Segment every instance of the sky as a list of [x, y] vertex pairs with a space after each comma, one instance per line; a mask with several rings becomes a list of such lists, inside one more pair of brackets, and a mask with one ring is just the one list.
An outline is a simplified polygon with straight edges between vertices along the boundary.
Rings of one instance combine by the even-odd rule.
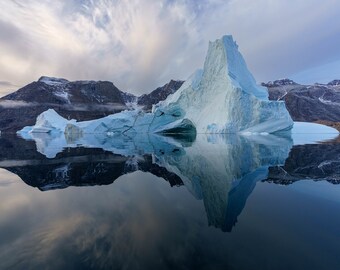
[[[340, 1], [336, 0], [245, 0], [119, 0], [5, 0], [0, 3], [0, 97], [39, 78], [43, 75], [65, 78], [71, 80], [110, 80], [119, 88], [138, 95], [149, 92], [173, 79], [180, 79], [184, 80], [198, 68], [202, 67], [209, 42], [228, 34], [232, 34], [251, 71], [259, 83], [265, 81], [288, 77], [307, 82], [325, 81], [340, 78]], [[327, 78], [327, 70], [332, 71]]]

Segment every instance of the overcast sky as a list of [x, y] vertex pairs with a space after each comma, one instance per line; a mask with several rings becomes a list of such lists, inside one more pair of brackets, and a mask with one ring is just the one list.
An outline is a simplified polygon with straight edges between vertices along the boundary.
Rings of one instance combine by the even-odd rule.
[[317, 75], [306, 74], [306, 69], [314, 72], [332, 67], [333, 76], [340, 78], [340, 0], [232, 0], [228, 1], [222, 0], [120, 0], [38, 0], [1, 0], [0, 17], [0, 96], [37, 79], [44, 75], [66, 78], [72, 80], [88, 79], [113, 81], [118, 88], [137, 94], [148, 92], [172, 79], [185, 79], [196, 69], [202, 67], [209, 40], [215, 40], [225, 34], [232, 34], [239, 45], [240, 50], [258, 82], [287, 77], [301, 78], [302, 75], [318, 81]]

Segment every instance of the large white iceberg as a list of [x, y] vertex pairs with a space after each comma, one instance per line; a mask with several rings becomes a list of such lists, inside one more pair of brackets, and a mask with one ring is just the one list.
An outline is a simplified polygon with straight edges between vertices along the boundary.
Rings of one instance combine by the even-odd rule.
[[272, 133], [292, 128], [293, 122], [283, 102], [269, 101], [267, 89], [263, 87], [257, 86], [255, 80], [249, 71], [244, 60], [231, 36], [224, 36], [223, 38], [210, 43], [203, 70], [196, 71], [183, 85], [177, 92], [170, 96], [163, 102], [156, 105], [153, 112], [157, 115], [164, 113], [164, 115], [176, 115], [183, 120], [173, 118], [173, 126], [176, 122], [180, 126], [184, 121], [193, 125], [196, 129], [198, 133], [221, 133], [254, 132], [259, 133], [263, 132]]
[[283, 101], [269, 101], [266, 88], [257, 85], [254, 78], [249, 71], [244, 60], [231, 36], [225, 36], [220, 39], [210, 43], [203, 70], [196, 71], [182, 86], [177, 92], [169, 96], [166, 100], [155, 105], [151, 113], [146, 113], [137, 110], [118, 113], [107, 117], [91, 121], [77, 122], [62, 121], [51, 112], [45, 113], [39, 117], [45, 120], [49, 117], [46, 127], [40, 120], [35, 127], [23, 129], [27, 131], [38, 132], [49, 132], [53, 129], [54, 118], [58, 119], [54, 129], [70, 133], [152, 133], [273, 133], [288, 130], [293, 126], [293, 122], [287, 110]]

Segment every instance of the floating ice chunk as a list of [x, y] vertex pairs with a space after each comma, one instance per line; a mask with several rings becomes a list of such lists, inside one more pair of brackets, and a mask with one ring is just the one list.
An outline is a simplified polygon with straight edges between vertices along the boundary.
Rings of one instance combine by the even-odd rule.
[[64, 132], [66, 126], [69, 121], [64, 118], [58, 114], [55, 110], [51, 109], [48, 110], [40, 114], [37, 118], [36, 124], [32, 128], [31, 132], [36, 133], [48, 133], [52, 131], [60, 131]]
[[334, 139], [339, 136], [339, 131], [331, 127], [326, 126], [321, 124], [302, 122], [294, 122], [294, 126], [292, 130], [292, 137], [295, 145], [311, 144], [324, 141], [328, 141]]

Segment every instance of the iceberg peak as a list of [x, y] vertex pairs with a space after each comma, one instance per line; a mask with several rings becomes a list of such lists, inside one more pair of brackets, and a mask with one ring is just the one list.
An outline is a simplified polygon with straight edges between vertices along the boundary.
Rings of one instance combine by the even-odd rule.
[[[233, 39], [232, 35], [226, 35], [219, 39], [209, 43], [209, 47], [205, 62], [205, 70], [210, 70], [213, 65], [215, 68], [206, 75], [211, 76], [213, 72], [213, 74], [218, 75], [225, 76], [226, 73], [229, 79], [234, 86], [241, 89], [247, 93], [253, 95], [262, 100], [268, 100], [268, 92], [266, 88], [261, 86], [257, 86], [255, 79], [251, 73], [248, 69], [247, 65], [241, 53], [239, 52], [237, 43]], [[215, 71], [217, 68], [222, 71], [222, 75]]]

